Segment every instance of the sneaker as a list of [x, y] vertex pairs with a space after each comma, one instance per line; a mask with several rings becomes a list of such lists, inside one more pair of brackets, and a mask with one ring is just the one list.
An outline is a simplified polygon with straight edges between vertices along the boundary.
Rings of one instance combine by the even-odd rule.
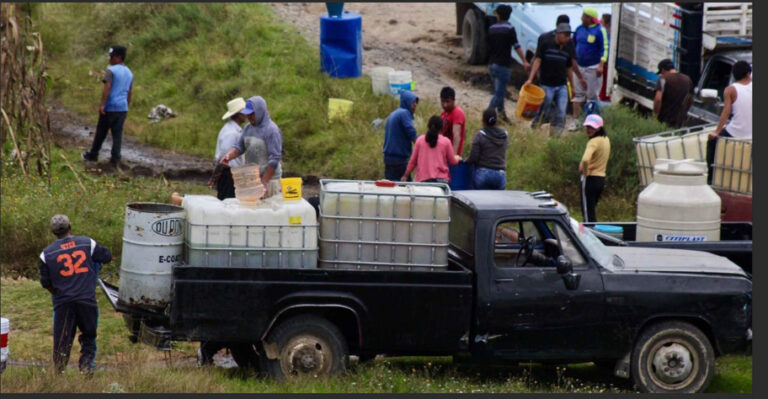
[[97, 158], [90, 155], [88, 151], [86, 151], [81, 154], [82, 159], [85, 161], [89, 161], [93, 162], [97, 161]]
[[579, 121], [575, 119], [571, 121], [571, 122], [568, 126], [568, 130], [571, 131], [575, 131], [579, 129], [580, 127]]
[[500, 110], [502, 111], [497, 111], [497, 114], [498, 116], [503, 122], [511, 124], [512, 123], [511, 121], [506, 114], [504, 110]]

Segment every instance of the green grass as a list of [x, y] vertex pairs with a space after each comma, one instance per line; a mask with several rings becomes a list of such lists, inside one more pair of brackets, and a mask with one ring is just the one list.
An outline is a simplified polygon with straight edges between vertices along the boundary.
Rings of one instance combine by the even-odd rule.
[[[104, 273], [114, 272], [121, 256], [123, 224], [125, 216], [125, 204], [132, 202], [148, 201], [155, 202], [168, 202], [172, 192], [191, 193], [214, 193], [202, 184], [171, 181], [166, 181], [160, 178], [134, 177], [117, 173], [96, 175], [85, 171], [85, 165], [79, 161], [79, 151], [72, 149], [61, 149], [53, 147], [52, 151], [51, 178], [50, 187], [45, 179], [32, 174], [27, 180], [21, 174], [17, 165], [9, 161], [3, 165], [0, 183], [2, 190], [0, 229], [0, 259], [3, 275], [11, 274], [35, 277], [37, 272], [38, 253], [56, 238], [49, 231], [49, 220], [54, 214], [63, 213], [70, 217], [74, 234], [88, 235], [111, 250], [115, 261], [105, 266]], [[76, 177], [60, 155], [65, 154], [86, 189], [81, 188]]]
[[[197, 344], [177, 342], [168, 364], [161, 353], [141, 344], [131, 344], [120, 314], [114, 312], [101, 292], [97, 294], [100, 311], [97, 364], [106, 367], [95, 372], [94, 379], [85, 379], [72, 369], [62, 376], [50, 373], [50, 356], [52, 323], [50, 296], [35, 280], [1, 278], [2, 300], [0, 312], [11, 321], [10, 350], [12, 360], [43, 362], [44, 368], [10, 366], [0, 378], [4, 393], [21, 392], [107, 392], [225, 392], [229, 393], [268, 392], [404, 393], [408, 392], [459, 393], [572, 392], [596, 393], [601, 392], [633, 392], [630, 383], [588, 363], [561, 367], [548, 367], [532, 364], [522, 364], [518, 366], [462, 365], [453, 364], [450, 357], [418, 357], [386, 358], [363, 364], [353, 362], [347, 375], [325, 379], [308, 378], [296, 381], [281, 382], [255, 375], [248, 371], [215, 367], [198, 368], [190, 364]], [[707, 392], [752, 392], [752, 356], [728, 356], [717, 359], [716, 374]], [[70, 363], [76, 364], [79, 349], [75, 343]]]

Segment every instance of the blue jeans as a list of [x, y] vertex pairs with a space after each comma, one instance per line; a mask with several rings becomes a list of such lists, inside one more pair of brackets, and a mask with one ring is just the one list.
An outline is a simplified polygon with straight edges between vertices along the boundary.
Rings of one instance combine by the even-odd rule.
[[473, 177], [473, 188], [477, 190], [504, 190], [506, 186], [506, 172], [503, 170], [488, 169], [488, 168], [479, 167], [475, 169]]
[[541, 85], [540, 87], [544, 90], [546, 94], [545, 98], [535, 116], [531, 126], [533, 127], [547, 120], [552, 120], [552, 126], [556, 128], [557, 134], [565, 127], [565, 118], [568, 100], [568, 90], [567, 85], [555, 86], [547, 86]]
[[504, 112], [504, 101], [506, 93], [506, 87], [511, 75], [510, 68], [495, 64], [489, 64], [490, 73], [493, 83], [494, 93], [489, 105], [489, 108], [494, 108], [500, 112]]

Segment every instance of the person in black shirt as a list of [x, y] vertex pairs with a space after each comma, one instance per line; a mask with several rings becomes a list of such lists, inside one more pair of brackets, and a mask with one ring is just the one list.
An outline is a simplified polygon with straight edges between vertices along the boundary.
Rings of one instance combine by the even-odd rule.
[[93, 370], [96, 351], [96, 336], [98, 317], [98, 310], [95, 293], [95, 287], [98, 276], [98, 264], [110, 263], [112, 256], [110, 251], [87, 236], [73, 236], [69, 220], [66, 215], [56, 215], [51, 219], [50, 228], [57, 239], [41, 252], [39, 265], [41, 285], [52, 294], [54, 312], [53, 329], [53, 358], [55, 369], [61, 373], [67, 365], [76, 329], [80, 329], [79, 341], [81, 346], [81, 355], [79, 361], [79, 369], [90, 374]]
[[509, 119], [506, 115], [504, 108], [504, 100], [506, 93], [506, 87], [510, 77], [510, 67], [512, 62], [511, 51], [514, 48], [521, 60], [526, 71], [529, 69], [529, 65], [518, 42], [515, 30], [508, 21], [511, 13], [511, 6], [503, 4], [496, 8], [495, 13], [499, 21], [490, 27], [486, 36], [489, 52], [489, 68], [494, 88], [494, 94], [488, 107], [496, 109], [498, 114], [502, 120], [509, 123]]
[[[587, 83], [580, 71], [578, 67], [576, 59], [575, 44], [570, 39], [563, 49], [570, 53], [572, 60], [572, 66], [571, 71], [578, 79], [583, 88], [586, 89]], [[537, 49], [541, 46], [542, 42], [549, 40], [555, 41], [556, 31], [554, 30], [541, 34], [537, 40]], [[569, 24], [570, 20], [567, 14], [562, 14], [557, 17], [555, 27], [563, 23]], [[573, 81], [569, 79], [569, 81]]]
[[571, 79], [571, 71], [573, 64], [572, 52], [568, 50], [567, 46], [570, 41], [571, 28], [567, 23], [562, 23], [557, 26], [554, 38], [544, 37], [538, 44], [536, 53], [530, 75], [525, 84], [532, 84], [537, 72], [540, 72], [539, 86], [545, 91], [546, 96], [535, 116], [532, 123], [532, 127], [536, 127], [541, 121], [543, 116], [547, 116], [554, 111], [554, 116], [552, 124], [555, 130], [555, 134], [560, 134], [565, 125], [565, 117], [569, 95], [567, 84]]

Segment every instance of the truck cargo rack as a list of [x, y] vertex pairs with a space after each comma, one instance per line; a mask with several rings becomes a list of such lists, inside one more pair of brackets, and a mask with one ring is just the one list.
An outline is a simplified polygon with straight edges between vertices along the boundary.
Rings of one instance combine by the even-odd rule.
[[[445, 219], [437, 219], [438, 200], [445, 199], [450, 207], [451, 190], [447, 184], [439, 183], [391, 182], [397, 186], [414, 186], [437, 187], [443, 190], [443, 195], [433, 195], [410, 193], [382, 193], [355, 191], [326, 191], [326, 186], [330, 183], [358, 183], [360, 188], [365, 184], [376, 184], [376, 181], [363, 181], [328, 179], [320, 179], [321, 191], [320, 219], [326, 223], [334, 223], [334, 237], [323, 237], [321, 232], [319, 239], [320, 244], [332, 244], [335, 253], [331, 257], [321, 252], [320, 266], [329, 265], [333, 268], [375, 270], [402, 270], [406, 271], [445, 270], [448, 266], [448, 260], [444, 263], [437, 263], [435, 255], [438, 248], [448, 249], [449, 243], [437, 243], [437, 226], [451, 223], [450, 215]], [[393, 197], [424, 198], [433, 200], [432, 209], [433, 219], [420, 219], [412, 218], [414, 211], [414, 201], [410, 201], [409, 218], [398, 217], [397, 213], [396, 198], [393, 204], [393, 212], [391, 216], [381, 214], [381, 197]], [[362, 237], [363, 221], [375, 222], [375, 240], [344, 240], [339, 237], [340, 221], [357, 221], [358, 237]], [[408, 242], [380, 241], [380, 223], [392, 223], [393, 237], [396, 229], [394, 223], [408, 223]], [[361, 214], [354, 216], [339, 216], [341, 195], [359, 196], [360, 203], [359, 208]], [[431, 223], [431, 242], [414, 242], [414, 224]], [[381, 246], [389, 247], [389, 261], [362, 261], [364, 246], [373, 246], [373, 259], [381, 259], [379, 250]], [[430, 263], [426, 264], [413, 262], [413, 248], [430, 248]], [[357, 246], [357, 259], [339, 259], [339, 246], [344, 244]], [[363, 197], [372, 197], [376, 196], [376, 216], [363, 216]], [[336, 195], [336, 215], [324, 213], [322, 204], [327, 194]], [[394, 262], [396, 249], [406, 247], [408, 262]]]
[[[706, 139], [702, 140], [700, 136], [713, 132], [717, 125], [715, 122], [710, 124], [674, 130], [633, 138], [637, 156], [636, 163], [640, 185], [645, 187], [653, 181], [653, 170], [656, 159], [660, 158], [680, 160], [685, 159], [692, 159], [696, 161], [706, 161]], [[692, 150], [683, 143], [687, 141], [697, 141]]]
[[[215, 267], [282, 268], [316, 268], [318, 250], [316, 240], [319, 224], [309, 225], [265, 225], [259, 226], [237, 225], [215, 225], [195, 224], [187, 221], [185, 225], [184, 258], [186, 264], [190, 266]], [[287, 247], [283, 245], [283, 239], [286, 234], [300, 230], [302, 240], [301, 247]], [[219, 230], [226, 229], [227, 245], [211, 244], [210, 234], [213, 229]], [[192, 229], [199, 229], [205, 232], [204, 244], [196, 244], [189, 241]], [[244, 235], [244, 245], [234, 245], [233, 233]], [[251, 242], [252, 235], [260, 236], [261, 240], [257, 242]]]

